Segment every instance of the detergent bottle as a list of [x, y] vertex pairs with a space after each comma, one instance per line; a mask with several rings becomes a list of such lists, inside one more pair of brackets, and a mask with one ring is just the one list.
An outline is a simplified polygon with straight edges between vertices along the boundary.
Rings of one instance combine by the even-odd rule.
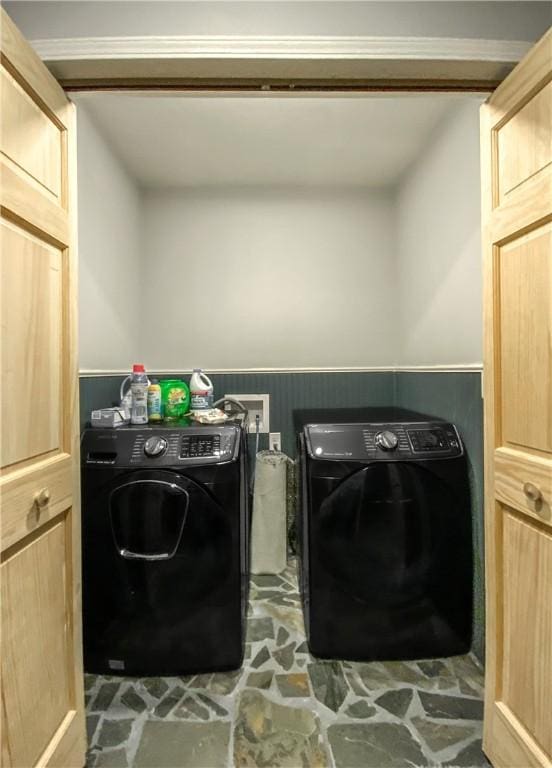
[[132, 395], [131, 424], [148, 424], [147, 400], [147, 396], [149, 381], [143, 365], [139, 364], [134, 364], [130, 382]]
[[162, 421], [161, 387], [157, 379], [152, 379], [147, 392], [147, 404], [148, 418], [149, 422], [158, 422]]
[[190, 397], [191, 407], [190, 409], [192, 413], [200, 413], [211, 409], [213, 402], [213, 385], [209, 378], [204, 374], [201, 368], [194, 368], [192, 376], [190, 380]]

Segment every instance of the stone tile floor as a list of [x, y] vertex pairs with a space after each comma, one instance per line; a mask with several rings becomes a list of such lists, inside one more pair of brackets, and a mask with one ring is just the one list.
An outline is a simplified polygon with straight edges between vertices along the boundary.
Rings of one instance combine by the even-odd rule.
[[251, 586], [246, 658], [241, 671], [191, 676], [142, 679], [85, 675], [89, 747], [87, 768], [129, 767], [144, 768], [277, 768], [380, 768], [406, 766], [456, 766], [482, 768], [489, 765], [481, 750], [483, 676], [480, 667], [472, 656], [416, 662], [359, 663], [319, 661], [308, 655], [295, 569], [293, 563], [279, 576], [253, 576]]

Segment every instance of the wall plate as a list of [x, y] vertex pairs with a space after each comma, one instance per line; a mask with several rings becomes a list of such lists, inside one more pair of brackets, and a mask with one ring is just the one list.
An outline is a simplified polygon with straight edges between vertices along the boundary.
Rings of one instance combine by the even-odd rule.
[[269, 410], [270, 394], [225, 394], [225, 398], [233, 398], [241, 402], [248, 410], [248, 429], [249, 433], [256, 434], [256, 415], [259, 414], [259, 433], [266, 434], [270, 433], [269, 414]]

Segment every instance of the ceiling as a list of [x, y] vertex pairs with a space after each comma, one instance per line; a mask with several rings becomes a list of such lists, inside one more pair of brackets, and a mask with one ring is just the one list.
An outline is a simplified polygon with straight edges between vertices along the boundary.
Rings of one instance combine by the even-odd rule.
[[75, 94], [73, 98], [86, 109], [123, 164], [142, 188], [159, 188], [233, 186], [285, 186], [378, 187], [394, 185], [430, 142], [441, 121], [449, 119], [461, 99], [472, 99], [476, 110], [483, 98], [479, 95], [437, 94], [327, 96], [221, 95], [140, 95], [124, 93]]

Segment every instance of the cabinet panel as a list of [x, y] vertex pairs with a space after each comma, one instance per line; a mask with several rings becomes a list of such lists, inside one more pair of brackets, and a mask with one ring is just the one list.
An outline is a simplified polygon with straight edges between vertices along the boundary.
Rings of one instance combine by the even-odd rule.
[[2, 584], [2, 663], [3, 701], [7, 723], [8, 748], [13, 766], [29, 767], [35, 764], [70, 711], [72, 695], [70, 684], [72, 670], [67, 661], [72, 659], [70, 645], [71, 607], [65, 563], [70, 543], [70, 514], [42, 532], [38, 538], [5, 558], [1, 566]]
[[41, 185], [57, 198], [61, 196], [62, 182], [62, 134], [58, 127], [9, 73], [2, 67], [1, 74], [1, 101], [3, 117], [1, 149], [6, 156], [35, 182]]
[[481, 113], [482, 210], [484, 281], [485, 353], [484, 360], [485, 464], [486, 658], [484, 749], [494, 768], [552, 768], [552, 598], [552, 328], [552, 123], [550, 116], [552, 69], [552, 30], [548, 31], [483, 105]]
[[552, 146], [549, 139], [549, 127], [552, 122], [552, 82], [536, 93], [498, 132], [499, 177], [498, 181], [500, 201], [519, 185], [536, 174], [552, 162]]
[[2, 340], [1, 371], [2, 398], [0, 491], [2, 502], [1, 526], [2, 764], [15, 768], [77, 768], [84, 765], [86, 741], [82, 667], [80, 549], [78, 379], [77, 373], [76, 138], [74, 106], [5, 12], [0, 8], [2, 91], [0, 173], [1, 228], [0, 287]]
[[[552, 583], [552, 533], [545, 533], [513, 515], [508, 508], [504, 508], [504, 640], [502, 700], [546, 754], [552, 756], [552, 651], [552, 604], [550, 590]], [[543, 654], [542, 649], [549, 650]]]
[[62, 281], [63, 254], [10, 222], [1, 221], [1, 282], [3, 347], [2, 354], [2, 413], [3, 433], [1, 463], [3, 467], [61, 448], [61, 408], [62, 403], [63, 300]]
[[552, 224], [548, 223], [498, 249], [498, 262], [500, 309], [500, 375], [502, 402], [502, 426], [501, 435], [503, 443], [543, 451], [552, 451], [552, 234]]

